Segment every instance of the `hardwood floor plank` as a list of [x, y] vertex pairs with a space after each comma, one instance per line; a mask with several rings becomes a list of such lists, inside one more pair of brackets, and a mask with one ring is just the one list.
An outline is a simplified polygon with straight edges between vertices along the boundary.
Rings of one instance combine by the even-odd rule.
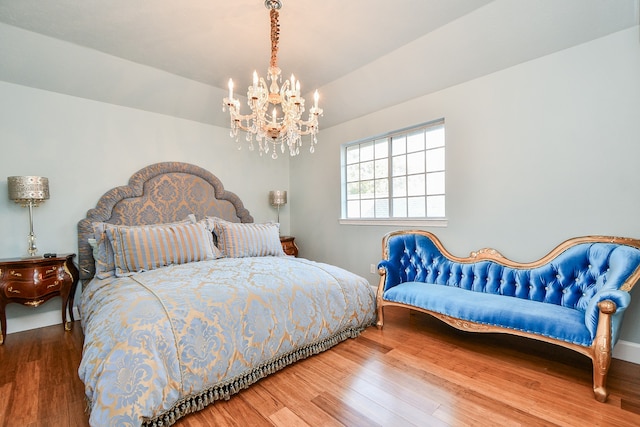
[[274, 425], [269, 421], [268, 417], [265, 417], [245, 400], [240, 398], [233, 398], [226, 401], [220, 401], [213, 404], [217, 405], [219, 410], [226, 412], [229, 416], [233, 418], [234, 422], [239, 426], [270, 427]]
[[369, 418], [364, 414], [354, 409], [343, 401], [328, 393], [323, 393], [311, 399], [313, 404], [314, 404], [324, 412], [328, 414], [345, 426], [356, 427], [381, 427], [382, 425]]
[[269, 416], [269, 418], [276, 427], [311, 427], [288, 408], [287, 407], [283, 407]]
[[13, 391], [14, 383], [7, 383], [0, 385], [0, 426], [7, 425], [7, 414], [9, 413], [9, 409], [11, 400], [9, 399], [13, 396]]
[[[440, 421], [431, 415], [438, 408], [439, 403], [429, 398], [428, 394], [419, 389], [421, 385], [404, 383], [396, 383], [388, 380], [399, 372], [392, 372], [386, 365], [372, 361], [367, 362], [363, 370], [363, 366], [347, 358], [343, 358], [341, 354], [335, 353], [331, 355], [331, 363], [327, 363], [327, 359], [318, 358], [317, 366], [309, 366], [305, 368], [312, 372], [316, 370], [313, 379], [324, 375], [330, 378], [333, 383], [352, 390], [362, 395], [380, 406], [387, 407], [399, 417], [405, 417], [408, 423], [421, 424], [420, 420], [427, 420], [432, 419], [432, 424], [437, 425]], [[338, 351], [349, 345], [360, 345], [355, 341], [335, 349]], [[338, 366], [351, 374], [347, 376], [342, 376], [343, 371], [339, 371]], [[337, 370], [341, 374], [336, 374]]]
[[317, 395], [308, 385], [299, 381], [286, 368], [280, 373], [287, 372], [287, 375], [273, 375], [262, 380], [265, 388], [272, 396], [280, 401], [282, 405], [287, 407], [308, 424], [314, 426], [341, 426], [343, 425], [312, 402]]
[[20, 382], [17, 382], [13, 392], [13, 397], [10, 403], [8, 413], [6, 417], [9, 425], [22, 426], [28, 425], [37, 422], [39, 401], [31, 392], [32, 387], [38, 390], [40, 386], [40, 361], [36, 360], [32, 360], [24, 363], [20, 370]]
[[[383, 425], [421, 425], [428, 420], [432, 421], [429, 425], [437, 425], [438, 420], [431, 416], [430, 412], [423, 411], [394, 398], [390, 400], [384, 400], [386, 392], [382, 389], [361, 380], [359, 373], [356, 369], [352, 375], [342, 376], [341, 371], [323, 363], [320, 359], [315, 358], [306, 361], [298, 366], [293, 367], [295, 375], [317, 390], [320, 395], [327, 390], [332, 390], [331, 395], [358, 413], [363, 414]], [[387, 405], [394, 400], [394, 405]]]
[[264, 382], [260, 381], [246, 390], [244, 390], [237, 396], [245, 401], [259, 412], [270, 419], [272, 415], [280, 411], [285, 408], [284, 404], [266, 390], [264, 386]]

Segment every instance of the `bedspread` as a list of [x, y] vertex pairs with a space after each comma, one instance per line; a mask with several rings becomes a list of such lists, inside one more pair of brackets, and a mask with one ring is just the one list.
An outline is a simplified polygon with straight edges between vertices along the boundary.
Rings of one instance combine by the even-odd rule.
[[83, 355], [79, 370], [89, 404], [91, 425], [135, 426], [160, 422], [165, 425], [218, 399], [224, 398], [295, 361], [324, 350], [349, 337], [354, 337], [375, 321], [375, 294], [365, 279], [334, 266], [292, 257], [256, 257], [212, 260], [168, 267], [118, 279], [95, 279], [86, 286], [82, 294], [81, 313], [85, 337]]

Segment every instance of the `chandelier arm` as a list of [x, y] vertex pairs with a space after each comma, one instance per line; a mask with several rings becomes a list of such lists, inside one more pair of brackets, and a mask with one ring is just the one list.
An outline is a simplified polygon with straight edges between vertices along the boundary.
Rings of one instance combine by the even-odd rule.
[[305, 120], [300, 119], [296, 122], [300, 125], [310, 127], [317, 127], [317, 117], [311, 117], [310, 120], [305, 121]]
[[314, 133], [313, 128], [309, 128], [305, 130], [300, 129], [298, 132], [299, 135], [302, 136], [310, 135]]
[[234, 115], [234, 120], [241, 121], [248, 121], [255, 118], [255, 114], [243, 115], [237, 113], [235, 114]]

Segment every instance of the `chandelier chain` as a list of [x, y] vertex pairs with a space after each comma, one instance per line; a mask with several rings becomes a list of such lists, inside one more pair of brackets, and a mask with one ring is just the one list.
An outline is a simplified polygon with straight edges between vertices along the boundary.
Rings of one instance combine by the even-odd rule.
[[278, 44], [279, 40], [279, 24], [278, 20], [279, 16], [279, 12], [274, 8], [270, 9], [271, 35], [271, 53], [270, 66], [275, 68], [277, 65]]

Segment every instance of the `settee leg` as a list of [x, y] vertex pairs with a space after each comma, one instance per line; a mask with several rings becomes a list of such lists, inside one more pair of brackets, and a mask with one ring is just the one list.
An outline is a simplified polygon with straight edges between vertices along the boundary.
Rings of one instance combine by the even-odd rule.
[[611, 316], [617, 309], [615, 303], [609, 300], [605, 300], [598, 303], [600, 313], [596, 335], [593, 345], [593, 387], [595, 399], [600, 402], [606, 402], [608, 395], [608, 391], [606, 387], [606, 380], [611, 361]]
[[378, 302], [377, 311], [377, 319], [376, 326], [378, 329], [382, 329], [384, 324], [383, 313], [383, 308], [381, 304], [379, 303]]
[[[593, 386], [594, 396], [597, 401], [602, 402], [606, 401], [609, 393], [606, 387], [606, 382], [608, 370], [611, 358], [610, 355], [606, 355], [598, 353], [597, 352], [596, 357], [593, 361]], [[597, 355], [600, 354], [600, 357]]]

